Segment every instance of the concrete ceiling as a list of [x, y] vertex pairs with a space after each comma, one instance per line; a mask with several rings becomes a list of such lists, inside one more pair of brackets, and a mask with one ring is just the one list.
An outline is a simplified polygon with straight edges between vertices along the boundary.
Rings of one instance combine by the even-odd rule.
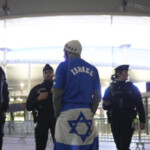
[[[60, 14], [58, 15], [67, 14], [91, 14], [95, 13], [108, 14], [118, 14], [122, 15], [126, 14], [130, 15], [134, 14], [135, 15], [144, 15], [149, 16], [150, 14], [150, 1], [148, 0], [81, 0], [35, 0], [1, 0], [0, 3], [0, 17], [6, 17], [11, 16], [9, 17], [15, 16], [13, 17], [20, 16], [25, 16], [34, 15], [32, 16], [39, 15], [53, 15]], [[122, 4], [124, 3], [123, 2], [127, 1], [127, 3]], [[7, 1], [7, 5], [6, 2], [6, 1]]]

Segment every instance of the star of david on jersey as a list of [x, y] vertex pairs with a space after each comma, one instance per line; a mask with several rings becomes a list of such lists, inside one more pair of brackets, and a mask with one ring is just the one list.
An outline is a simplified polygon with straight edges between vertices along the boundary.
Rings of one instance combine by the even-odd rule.
[[[70, 132], [69, 133], [77, 134], [77, 135], [81, 137], [82, 141], [84, 142], [89, 135], [91, 134], [91, 130], [92, 120], [87, 120], [83, 113], [81, 111], [77, 119], [78, 120], [69, 120], [68, 122], [71, 128]], [[86, 127], [87, 125], [87, 130], [85, 134], [82, 134], [78, 133], [78, 130], [77, 132], [76, 128], [79, 123], [85, 123]]]

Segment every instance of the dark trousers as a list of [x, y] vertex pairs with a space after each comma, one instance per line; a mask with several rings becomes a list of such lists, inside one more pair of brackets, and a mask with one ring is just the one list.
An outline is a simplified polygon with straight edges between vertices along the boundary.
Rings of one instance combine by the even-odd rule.
[[46, 148], [46, 146], [48, 138], [48, 132], [50, 128], [52, 138], [54, 142], [55, 129], [55, 125], [56, 121], [54, 117], [53, 116], [49, 116], [41, 115], [42, 116], [38, 116], [37, 125], [35, 128], [35, 138], [36, 146], [36, 150], [45, 150]]
[[0, 111], [0, 150], [2, 150], [3, 139], [4, 133], [4, 128], [5, 118]]
[[118, 116], [113, 115], [111, 119], [111, 126], [112, 132], [114, 139], [117, 149], [118, 150], [131, 150], [129, 149], [133, 133], [134, 129], [133, 131], [132, 126], [133, 119], [129, 116], [128, 115]]

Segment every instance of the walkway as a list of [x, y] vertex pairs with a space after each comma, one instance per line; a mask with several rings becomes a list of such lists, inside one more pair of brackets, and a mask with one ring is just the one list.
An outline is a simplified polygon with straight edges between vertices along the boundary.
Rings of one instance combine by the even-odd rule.
[[[34, 138], [31, 137], [30, 139], [30, 137], [25, 139], [22, 139], [14, 137], [4, 137], [4, 139], [3, 150], [35, 150], [35, 147]], [[100, 145], [99, 148], [100, 146], [99, 150], [116, 150], [115, 145], [113, 142], [100, 142], [99, 145]], [[46, 150], [53, 150], [53, 145], [51, 141], [48, 141], [47, 147]], [[132, 143], [131, 146], [131, 150], [136, 150], [136, 143], [135, 145], [135, 143]], [[145, 144], [145, 150], [150, 150], [150, 144]], [[140, 145], [140, 149], [137, 149], [138, 150], [143, 150], [141, 146]]]

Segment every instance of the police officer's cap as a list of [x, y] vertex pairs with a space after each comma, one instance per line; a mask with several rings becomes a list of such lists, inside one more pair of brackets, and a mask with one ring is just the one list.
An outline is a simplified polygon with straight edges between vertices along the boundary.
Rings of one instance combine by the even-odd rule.
[[115, 68], [115, 72], [126, 70], [127, 72], [129, 68], [129, 65], [121, 65]]
[[43, 69], [43, 72], [47, 70], [53, 70], [53, 68], [48, 64], [46, 64]]

